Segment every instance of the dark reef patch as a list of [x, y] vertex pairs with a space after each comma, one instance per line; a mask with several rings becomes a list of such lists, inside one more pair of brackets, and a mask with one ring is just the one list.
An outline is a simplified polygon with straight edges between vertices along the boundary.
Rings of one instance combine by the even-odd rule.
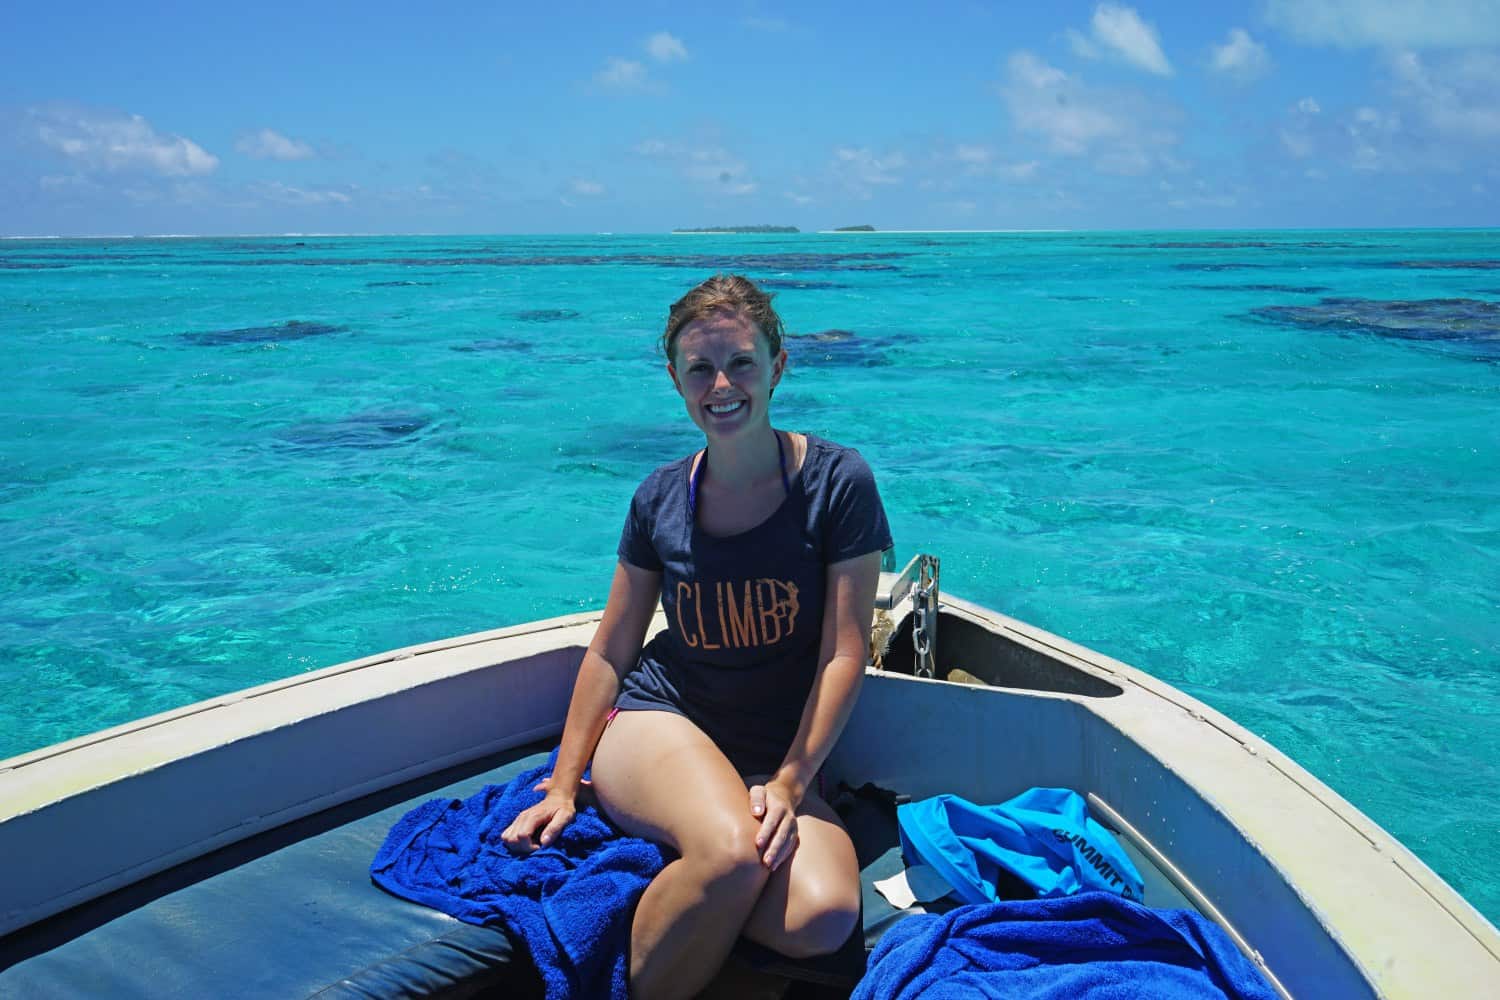
[[345, 449], [372, 450], [388, 448], [412, 441], [434, 422], [430, 416], [418, 412], [393, 410], [366, 412], [331, 421], [309, 422], [292, 426], [278, 433], [277, 437], [283, 444], [300, 449]]
[[834, 329], [813, 333], [789, 334], [787, 338], [789, 353], [794, 364], [825, 365], [841, 365], [857, 367], [876, 367], [890, 364], [883, 350], [895, 342], [892, 338], [876, 338], [862, 337], [849, 330]]
[[762, 289], [777, 290], [828, 290], [843, 289], [850, 286], [844, 284], [827, 281], [776, 278], [757, 279], [757, 283]]
[[344, 267], [365, 266], [408, 267], [437, 266], [446, 267], [469, 266], [520, 267], [571, 266], [649, 266], [714, 271], [890, 271], [898, 269], [890, 261], [910, 255], [898, 252], [847, 252], [843, 253], [787, 253], [752, 255], [713, 255], [601, 254], [501, 256], [345, 258], [229, 259], [210, 259], [188, 260], [183, 263], [206, 266], [278, 266]]
[[502, 351], [526, 353], [532, 351], [533, 347], [531, 343], [523, 340], [511, 338], [489, 338], [474, 341], [464, 344], [451, 345], [450, 350], [467, 353], [481, 353]]
[[233, 329], [183, 333], [182, 338], [201, 346], [220, 346], [273, 343], [303, 339], [348, 331], [348, 327], [337, 325], [297, 320], [292, 320], [281, 324]]
[[544, 323], [570, 320], [579, 318], [582, 313], [571, 309], [530, 309], [518, 311], [512, 314], [512, 318], [523, 322], [536, 323]]
[[631, 480], [635, 478], [633, 471], [623, 471], [605, 462], [595, 460], [589, 461], [564, 462], [556, 465], [553, 471], [567, 475], [595, 475], [614, 479]]
[[1280, 266], [1266, 263], [1235, 262], [1229, 263], [1194, 262], [1185, 262], [1172, 265], [1174, 270], [1217, 272], [1240, 270], [1264, 269]]
[[1315, 241], [1281, 242], [1253, 241], [1168, 241], [1137, 243], [1109, 243], [1101, 245], [1108, 248], [1129, 249], [1353, 249], [1365, 248], [1367, 244], [1330, 241]]
[[1414, 260], [1389, 262], [1384, 266], [1406, 269], [1471, 270], [1500, 270], [1500, 260], [1490, 259], [1477, 259], [1452, 261], [1440, 260]]
[[1280, 324], [1361, 334], [1454, 347], [1489, 357], [1500, 357], [1500, 303], [1463, 298], [1412, 300], [1379, 300], [1356, 298], [1323, 298], [1317, 305], [1260, 307], [1252, 310], [1254, 316]]
[[30, 270], [61, 269], [70, 266], [64, 263], [59, 263], [0, 258], [0, 270]]
[[367, 282], [365, 286], [371, 288], [384, 287], [400, 287], [433, 286], [433, 282], [402, 280], [392, 280], [388, 281], [383, 281]]
[[1310, 285], [1306, 286], [1262, 283], [1260, 284], [1207, 284], [1185, 285], [1178, 287], [1189, 290], [1221, 291], [1266, 292], [1300, 294], [1316, 294], [1331, 290], [1326, 286]]

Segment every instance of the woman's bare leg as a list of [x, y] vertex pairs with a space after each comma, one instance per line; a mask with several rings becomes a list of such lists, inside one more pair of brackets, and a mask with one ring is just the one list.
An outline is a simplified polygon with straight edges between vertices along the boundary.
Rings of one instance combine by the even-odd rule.
[[771, 875], [742, 931], [745, 936], [788, 957], [803, 958], [835, 952], [846, 942], [860, 916], [860, 888], [858, 860], [849, 836], [834, 810], [811, 789], [797, 810], [798, 845], [791, 858]]
[[759, 824], [750, 814], [747, 787], [727, 759], [699, 729], [682, 716], [660, 711], [625, 711], [612, 720], [596, 748], [592, 768], [593, 788], [607, 815], [626, 832], [668, 845], [680, 855], [653, 880], [638, 904], [632, 927], [630, 967], [632, 996], [640, 1000], [693, 996], [706, 985], [724, 962], [771, 873], [762, 864], [754, 841]]

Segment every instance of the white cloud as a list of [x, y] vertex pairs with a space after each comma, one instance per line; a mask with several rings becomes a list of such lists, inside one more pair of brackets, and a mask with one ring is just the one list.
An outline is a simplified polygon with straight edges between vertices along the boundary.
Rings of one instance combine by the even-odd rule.
[[1041, 137], [1051, 152], [1068, 156], [1090, 156], [1095, 169], [1110, 174], [1141, 174], [1155, 167], [1176, 169], [1167, 151], [1178, 142], [1176, 135], [1165, 125], [1178, 114], [1174, 107], [1150, 101], [1126, 88], [1089, 88], [1082, 81], [1051, 66], [1030, 52], [1014, 52], [1007, 63], [1006, 79], [1000, 89], [1016, 130]]
[[1264, 45], [1256, 41], [1242, 28], [1236, 27], [1231, 29], [1225, 43], [1211, 47], [1209, 65], [1212, 70], [1242, 83], [1250, 82], [1264, 75], [1270, 69], [1270, 57]]
[[143, 116], [101, 114], [88, 111], [41, 110], [33, 108], [29, 114], [36, 124], [36, 135], [43, 143], [84, 167], [114, 171], [142, 171], [164, 176], [187, 176], [211, 173], [219, 166], [219, 159], [189, 139], [175, 135], [158, 133]]
[[1019, 52], [1011, 55], [1007, 66], [1008, 84], [1002, 91], [1009, 111], [1019, 130], [1041, 134], [1055, 152], [1073, 155], [1083, 154], [1092, 143], [1104, 138], [1119, 136], [1127, 131], [1125, 123], [1108, 111], [1093, 105], [1092, 98], [1079, 83], [1029, 52]]
[[1369, 107], [1362, 107], [1357, 109], [1345, 128], [1351, 143], [1351, 165], [1355, 170], [1378, 171], [1392, 166], [1390, 152], [1396, 145], [1396, 135], [1402, 129], [1399, 115]]
[[315, 158], [316, 154], [310, 145], [302, 141], [289, 138], [269, 128], [263, 128], [259, 131], [241, 136], [236, 143], [236, 148], [240, 153], [259, 159], [270, 159], [284, 161], [295, 161]]
[[354, 200], [349, 193], [331, 188], [313, 189], [300, 188], [277, 182], [261, 182], [250, 187], [252, 193], [265, 200], [282, 204], [298, 206], [345, 205], [349, 204]]
[[864, 200], [873, 197], [873, 187], [898, 184], [901, 178], [898, 172], [907, 166], [906, 156], [898, 151], [878, 156], [866, 147], [840, 147], [834, 150], [834, 158], [829, 168], [831, 173], [851, 196]]
[[1099, 48], [1085, 35], [1075, 29], [1070, 28], [1066, 30], [1065, 35], [1073, 52], [1080, 57], [1088, 59], [1098, 59], [1101, 55]]
[[1327, 44], [1348, 48], [1367, 47], [1414, 48], [1467, 47], [1500, 43], [1500, 0], [1265, 0], [1266, 21], [1300, 41], [1313, 44]]
[[1316, 149], [1316, 143], [1313, 137], [1304, 130], [1289, 127], [1280, 129], [1278, 134], [1283, 147], [1289, 155], [1296, 159], [1305, 159], [1313, 155]]
[[570, 189], [574, 194], [587, 197], [596, 197], [604, 195], [606, 191], [605, 186], [597, 182], [581, 178], [576, 178], [571, 182]]
[[792, 192], [786, 192], [785, 197], [796, 205], [803, 206], [810, 204], [814, 202], [814, 198], [808, 195]]
[[1296, 111], [1306, 114], [1318, 114], [1322, 111], [1319, 104], [1313, 97], [1305, 97], [1300, 99], [1295, 107]]
[[1195, 190], [1169, 199], [1167, 203], [1169, 207], [1180, 210], [1195, 210], [1219, 208], [1232, 208], [1238, 206], [1238, 197], [1234, 194], [1211, 191], [1205, 182], [1199, 180], [1195, 186]]
[[993, 151], [986, 147], [961, 144], [954, 149], [954, 159], [961, 163], [977, 166], [988, 165], [994, 157]]
[[637, 144], [632, 150], [638, 155], [674, 164], [681, 176], [715, 193], [739, 196], [751, 194], [759, 188], [751, 176], [748, 165], [723, 148], [716, 146], [689, 147], [684, 144], [649, 138]]
[[676, 60], [684, 60], [688, 59], [688, 53], [681, 40], [666, 32], [658, 32], [649, 38], [646, 45], [647, 50], [651, 57], [659, 62], [670, 62]]
[[1135, 9], [1106, 1], [1096, 7], [1090, 22], [1090, 36], [1086, 37], [1076, 30], [1069, 29], [1067, 36], [1075, 53], [1086, 58], [1097, 58], [1102, 53], [1109, 53], [1129, 64], [1156, 75], [1169, 76], [1174, 72], [1162, 48], [1155, 28], [1141, 19]]
[[1016, 180], [1029, 180], [1035, 177], [1041, 165], [1039, 161], [1032, 160], [1005, 165], [1001, 170], [1004, 175]]
[[1393, 56], [1390, 63], [1398, 98], [1405, 102], [1425, 124], [1441, 136], [1485, 142], [1500, 138], [1500, 57], [1486, 52], [1466, 53], [1431, 66], [1427, 65], [1414, 52], [1402, 52]]
[[963, 217], [969, 217], [975, 214], [979, 208], [978, 204], [970, 200], [954, 200], [938, 204], [935, 208], [949, 215]]
[[639, 91], [649, 89], [650, 85], [647, 69], [641, 62], [617, 57], [612, 57], [607, 60], [605, 67], [595, 74], [594, 80], [597, 85], [610, 90], [623, 91]]

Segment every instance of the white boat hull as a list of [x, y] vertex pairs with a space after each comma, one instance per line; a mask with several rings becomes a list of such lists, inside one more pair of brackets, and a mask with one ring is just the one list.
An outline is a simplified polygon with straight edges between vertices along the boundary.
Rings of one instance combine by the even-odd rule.
[[[873, 670], [826, 772], [832, 779], [874, 783], [918, 797], [952, 791], [976, 801], [1000, 801], [1034, 785], [1078, 788], [1201, 909], [1221, 921], [1287, 995], [1306, 997], [1428, 997], [1500, 992], [1500, 937], [1495, 928], [1405, 847], [1279, 751], [1215, 711], [1145, 673], [989, 610], [944, 598], [944, 647], [971, 658], [964, 669], [1007, 686], [972, 686]], [[575, 670], [599, 616], [576, 615], [404, 649], [243, 691], [0, 762], [0, 936], [229, 844], [420, 775], [560, 733]]]

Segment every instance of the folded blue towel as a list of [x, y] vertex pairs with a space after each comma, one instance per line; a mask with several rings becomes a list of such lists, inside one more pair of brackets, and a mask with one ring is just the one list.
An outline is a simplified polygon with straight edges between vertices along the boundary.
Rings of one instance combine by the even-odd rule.
[[556, 750], [547, 765], [524, 772], [505, 785], [489, 785], [466, 800], [434, 799], [412, 810], [393, 826], [370, 868], [372, 880], [394, 895], [435, 908], [473, 925], [500, 922], [523, 939], [543, 979], [548, 1000], [581, 997], [627, 997], [629, 938], [635, 902], [666, 861], [659, 846], [618, 832], [593, 806], [585, 807], [551, 844], [523, 858], [509, 853], [499, 836], [518, 814], [544, 797], [532, 788], [553, 770]]
[[897, 807], [902, 852], [910, 865], [925, 864], [935, 869], [965, 903], [980, 904], [999, 900], [1002, 872], [1016, 876], [1042, 897], [1062, 896], [1085, 890], [1107, 890], [1141, 901], [1144, 880], [1111, 833], [1088, 815], [1086, 800], [1075, 791], [1061, 788], [1032, 788], [998, 805], [977, 805], [956, 795], [943, 794]]
[[1182, 910], [1154, 910], [1110, 892], [1089, 892], [1065, 897], [960, 906], [942, 915], [915, 915], [898, 923], [883, 936], [850, 1000], [887, 1000], [1025, 997], [1035, 1000], [1142, 997], [1176, 1000], [1231, 997], [1240, 1000], [1276, 1000], [1276, 993], [1221, 929], [1194, 912]]

